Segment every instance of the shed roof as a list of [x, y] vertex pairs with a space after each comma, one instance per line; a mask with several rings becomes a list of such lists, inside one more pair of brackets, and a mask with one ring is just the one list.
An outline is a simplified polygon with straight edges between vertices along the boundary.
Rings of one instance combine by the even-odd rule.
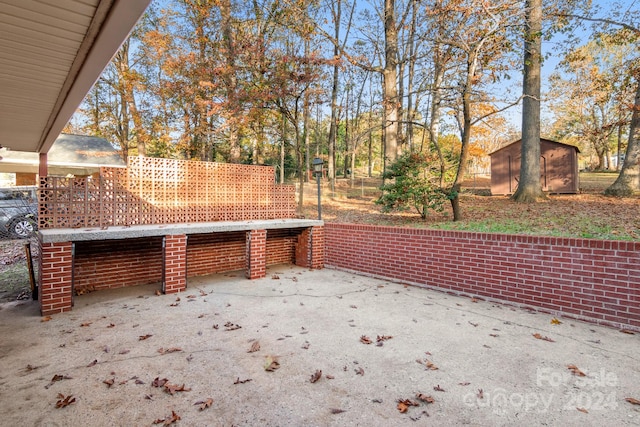
[[[540, 138], [541, 143], [543, 141], [550, 143], [575, 149], [577, 153], [581, 153], [578, 147], [573, 145], [560, 142], [544, 138]], [[521, 139], [519, 139], [515, 141], [502, 147], [495, 151], [489, 154], [491, 156], [497, 153], [510, 147], [515, 144], [521, 143]]]
[[[61, 175], [73, 174], [80, 175], [87, 175], [97, 172], [101, 166], [116, 167], [126, 167], [126, 163], [121, 159], [117, 150], [104, 138], [89, 136], [61, 134], [55, 141], [48, 155], [48, 164], [49, 170], [52, 174]], [[0, 149], [0, 172], [12, 172], [37, 173], [39, 164], [39, 153], [14, 151]]]

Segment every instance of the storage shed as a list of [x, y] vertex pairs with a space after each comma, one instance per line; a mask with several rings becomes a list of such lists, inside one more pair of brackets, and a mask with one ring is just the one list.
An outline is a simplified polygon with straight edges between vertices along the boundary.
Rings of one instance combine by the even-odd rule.
[[[578, 159], [579, 149], [574, 146], [546, 139], [541, 138], [540, 143], [541, 157], [540, 162], [542, 191], [559, 194], [574, 194], [578, 192], [579, 186]], [[491, 160], [491, 195], [501, 195], [512, 194], [516, 191], [519, 179], [521, 159], [521, 140], [518, 140], [490, 154]]]

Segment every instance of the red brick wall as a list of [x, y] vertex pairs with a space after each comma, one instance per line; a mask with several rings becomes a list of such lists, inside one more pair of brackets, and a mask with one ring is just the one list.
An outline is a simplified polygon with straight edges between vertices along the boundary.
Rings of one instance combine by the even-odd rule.
[[484, 299], [510, 302], [520, 306], [533, 307], [544, 311], [640, 331], [640, 242], [612, 241], [477, 233], [326, 223], [325, 228], [325, 264], [330, 267], [348, 270], [406, 283]]
[[164, 290], [166, 294], [174, 293], [186, 290], [186, 253], [187, 239], [186, 235], [167, 235], [165, 238], [165, 285]]
[[41, 243], [41, 254], [39, 263], [40, 267], [39, 282], [39, 296], [42, 315], [49, 315], [71, 310], [72, 306], [71, 278], [72, 276], [72, 246], [71, 242], [62, 242], [60, 243]]
[[242, 231], [232, 232], [190, 235], [187, 242], [187, 277], [206, 275], [221, 272], [240, 270], [245, 269], [246, 255], [245, 250], [246, 240], [246, 232]]
[[266, 264], [267, 266], [279, 264], [290, 264], [295, 263], [295, 247], [298, 237], [303, 229], [273, 229], [271, 230], [267, 230], [266, 253]]
[[76, 291], [95, 290], [154, 283], [162, 281], [162, 236], [153, 238], [147, 238], [77, 242], [75, 248], [74, 273], [74, 287]]
[[246, 277], [250, 279], [255, 279], [264, 277], [266, 274], [266, 242], [267, 230], [252, 230], [246, 233], [246, 254], [247, 258], [246, 269]]

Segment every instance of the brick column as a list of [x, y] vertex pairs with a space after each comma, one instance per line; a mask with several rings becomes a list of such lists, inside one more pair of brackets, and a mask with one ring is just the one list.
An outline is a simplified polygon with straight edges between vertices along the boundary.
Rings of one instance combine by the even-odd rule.
[[70, 311], [72, 307], [72, 242], [59, 242], [57, 243], [40, 243], [40, 248], [41, 252], [40, 259], [39, 290], [39, 294], [40, 306], [42, 315], [48, 315]]
[[186, 235], [167, 235], [165, 238], [165, 266], [165, 293], [168, 294], [186, 290], [186, 251], [187, 239]]
[[267, 234], [266, 230], [251, 230], [246, 233], [246, 277], [249, 279], [254, 279], [261, 278], [266, 276], [266, 240]]
[[298, 237], [298, 241], [296, 245], [296, 265], [307, 268], [314, 269], [321, 269], [324, 265], [324, 231], [323, 227], [311, 227], [305, 229]]

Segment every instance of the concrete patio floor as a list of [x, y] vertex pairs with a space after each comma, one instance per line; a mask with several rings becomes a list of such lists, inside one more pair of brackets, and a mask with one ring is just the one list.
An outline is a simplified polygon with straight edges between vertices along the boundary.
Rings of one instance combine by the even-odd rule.
[[[640, 399], [640, 335], [564, 318], [556, 325], [551, 315], [445, 294], [328, 269], [312, 271], [289, 265], [270, 268], [265, 279], [247, 281], [241, 272], [189, 279], [187, 292], [177, 295], [155, 295], [156, 285], [96, 292], [76, 297], [74, 311], [41, 319], [36, 302], [8, 303], [0, 306], [0, 409], [3, 425], [54, 426], [121, 426], [165, 424], [196, 426], [241, 426], [562, 425], [567, 426], [640, 425], [640, 407], [624, 399]], [[406, 413], [399, 410], [398, 400], [407, 400]], [[322, 370], [320, 378], [312, 383], [312, 374]], [[276, 359], [278, 369], [265, 370]]]

